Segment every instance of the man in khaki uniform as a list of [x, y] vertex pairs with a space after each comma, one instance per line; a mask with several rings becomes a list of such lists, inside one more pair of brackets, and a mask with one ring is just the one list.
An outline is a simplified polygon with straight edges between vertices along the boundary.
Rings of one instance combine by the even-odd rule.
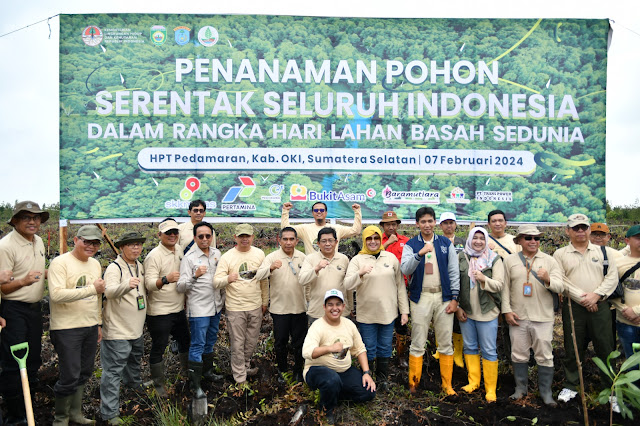
[[235, 227], [235, 236], [236, 246], [224, 254], [220, 259], [214, 278], [214, 287], [218, 289], [226, 288], [226, 299], [225, 304], [231, 349], [231, 365], [234, 378], [237, 383], [244, 384], [248, 377], [257, 375], [258, 367], [251, 368], [250, 361], [257, 344], [263, 316], [267, 309], [268, 303], [268, 284], [266, 280], [260, 281], [256, 279], [257, 271], [265, 257], [264, 252], [256, 247], [252, 246], [254, 235], [254, 228], [248, 224], [241, 224]]
[[111, 425], [120, 425], [122, 421], [119, 416], [120, 400], [120, 380], [124, 385], [141, 391], [142, 385], [140, 370], [144, 347], [142, 334], [145, 320], [147, 299], [144, 284], [144, 269], [142, 264], [137, 260], [142, 251], [143, 244], [146, 239], [136, 232], [125, 233], [113, 244], [122, 251], [119, 256], [107, 268], [104, 275], [105, 283], [105, 300], [103, 306], [103, 338], [101, 344], [100, 358], [102, 369], [100, 384], [101, 405], [100, 410], [102, 418]]
[[293, 205], [290, 201], [283, 204], [281, 219], [281, 229], [291, 226], [296, 230], [305, 247], [305, 254], [309, 255], [321, 249], [318, 244], [318, 232], [325, 227], [335, 228], [337, 241], [336, 246], [338, 246], [340, 240], [358, 235], [361, 231], [362, 215], [360, 205], [355, 203], [351, 206], [354, 213], [354, 221], [353, 226], [349, 227], [341, 225], [328, 223], [326, 219], [328, 212], [327, 205], [322, 202], [317, 202], [312, 205], [312, 214], [314, 218], [314, 223], [301, 224], [297, 225], [290, 225], [289, 220], [289, 213]]
[[[203, 221], [206, 214], [206, 205], [205, 201], [199, 199], [190, 201], [188, 213], [190, 220], [179, 225], [180, 238], [178, 243], [182, 249], [184, 255], [191, 249], [194, 244], [194, 236], [193, 229], [195, 224]], [[214, 232], [210, 247], [216, 248], [217, 244], [215, 232]]]
[[302, 266], [299, 277], [299, 284], [307, 287], [307, 297], [308, 305], [307, 314], [310, 324], [324, 315], [324, 296], [327, 291], [336, 288], [346, 295], [345, 309], [343, 311], [343, 316], [348, 316], [353, 308], [353, 291], [346, 292], [343, 283], [349, 262], [345, 255], [336, 251], [338, 242], [336, 229], [325, 227], [318, 232], [317, 240], [321, 251], [308, 254]]
[[42, 318], [41, 305], [44, 289], [45, 267], [44, 245], [42, 240], [37, 234], [41, 224], [47, 221], [49, 213], [42, 211], [38, 205], [31, 201], [24, 201], [16, 204], [11, 218], [8, 223], [15, 229], [0, 241], [0, 270], [11, 270], [13, 279], [1, 287], [1, 294], [0, 316], [10, 320], [10, 326], [4, 330], [0, 350], [0, 388], [8, 413], [6, 420], [7, 424], [26, 422], [25, 408], [18, 365], [11, 354], [10, 346], [25, 342], [29, 343], [29, 353], [27, 359], [27, 371], [32, 381], [36, 380], [38, 371], [42, 363], [41, 356]]
[[147, 316], [146, 320], [148, 329], [152, 342], [149, 360], [151, 376], [158, 396], [163, 397], [167, 396], [165, 385], [164, 364], [163, 357], [171, 335], [178, 345], [179, 357], [182, 368], [186, 371], [190, 338], [189, 328], [184, 307], [185, 295], [177, 291], [177, 283], [180, 276], [180, 263], [183, 257], [182, 247], [177, 244], [179, 237], [178, 224], [171, 218], [167, 218], [159, 224], [159, 230], [158, 235], [160, 242], [157, 247], [150, 251], [144, 261], [145, 275], [144, 281], [148, 296]]
[[530, 357], [530, 350], [533, 349], [538, 368], [538, 382], [540, 394], [546, 405], [555, 406], [551, 389], [554, 370], [552, 346], [554, 317], [552, 293], [562, 293], [564, 288], [561, 269], [553, 258], [539, 250], [541, 233], [534, 225], [521, 225], [518, 229], [518, 234], [515, 241], [522, 247], [522, 252], [509, 255], [504, 259], [505, 279], [501, 295], [502, 311], [509, 326], [512, 345], [511, 350], [511, 357], [516, 386], [515, 392], [509, 398], [518, 400], [528, 394], [528, 364]]
[[[608, 256], [608, 272], [604, 273], [604, 257], [601, 247], [593, 244], [589, 241], [590, 227], [589, 219], [583, 214], [573, 214], [568, 219], [566, 231], [570, 239], [570, 244], [557, 250], [554, 255], [566, 279], [566, 286], [572, 301], [572, 307], [579, 358], [583, 362], [584, 358], [586, 342], [592, 340], [597, 356], [604, 360], [613, 351], [612, 322], [609, 303], [605, 299], [617, 288], [618, 276], [614, 250], [606, 248]], [[579, 384], [578, 368], [573, 343], [568, 300], [564, 299], [562, 309], [565, 355], [564, 367], [565, 373], [565, 384], [558, 397], [560, 401], [567, 402], [577, 395]], [[602, 383], [607, 384], [607, 378], [601, 374]]]
[[505, 232], [507, 225], [506, 216], [504, 212], [500, 210], [493, 210], [488, 215], [488, 222], [490, 239], [488, 242], [489, 248], [500, 255], [504, 259], [509, 255], [521, 251], [522, 249], [514, 240], [513, 236]]
[[81, 407], [85, 384], [93, 372], [97, 344], [102, 340], [102, 295], [105, 290], [105, 281], [101, 278], [102, 270], [100, 263], [93, 257], [101, 246], [102, 231], [96, 225], [85, 225], [80, 228], [74, 238], [74, 247], [72, 251], [61, 255], [51, 262], [48, 275], [50, 302], [50, 337], [59, 358], [59, 378], [54, 387], [55, 401], [55, 412], [54, 425], [67, 425], [69, 420], [81, 424], [91, 424], [95, 422], [83, 417]]
[[293, 371], [295, 380], [301, 383], [304, 363], [302, 356], [302, 347], [307, 331], [306, 304], [304, 288], [298, 284], [298, 276], [305, 258], [303, 253], [295, 249], [298, 242], [297, 234], [294, 228], [286, 227], [281, 230], [279, 238], [280, 249], [269, 254], [262, 263], [256, 275], [257, 281], [269, 278], [269, 294], [270, 300], [269, 311], [273, 320], [274, 346], [279, 373], [278, 380], [284, 382], [282, 374], [288, 370], [287, 357], [288, 353], [287, 346], [290, 336], [294, 359], [294, 366]]

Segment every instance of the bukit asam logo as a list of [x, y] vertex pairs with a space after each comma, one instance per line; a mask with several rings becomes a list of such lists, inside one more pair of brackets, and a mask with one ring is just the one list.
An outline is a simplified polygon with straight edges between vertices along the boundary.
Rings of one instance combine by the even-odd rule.
[[290, 188], [290, 201], [325, 201], [365, 202], [367, 198], [375, 198], [376, 192], [373, 188], [369, 188], [365, 193], [349, 193], [342, 191], [324, 190], [320, 192], [312, 190], [308, 190], [305, 185], [293, 184]]

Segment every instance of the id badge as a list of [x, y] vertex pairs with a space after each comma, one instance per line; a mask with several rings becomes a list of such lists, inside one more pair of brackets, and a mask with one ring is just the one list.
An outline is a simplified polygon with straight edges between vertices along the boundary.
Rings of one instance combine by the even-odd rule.
[[142, 310], [145, 309], [146, 305], [145, 304], [144, 297], [141, 295], [136, 298], [138, 307], [138, 310]]
[[428, 262], [425, 262], [425, 274], [428, 275], [432, 275], [434, 272], [433, 264]]
[[531, 297], [532, 295], [532, 284], [530, 283], [524, 283], [523, 288], [523, 295], [526, 297]]

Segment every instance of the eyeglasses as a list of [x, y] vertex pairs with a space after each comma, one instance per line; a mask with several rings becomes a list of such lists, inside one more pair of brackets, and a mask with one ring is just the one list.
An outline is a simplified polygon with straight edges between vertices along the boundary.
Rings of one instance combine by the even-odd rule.
[[163, 234], [167, 235], [177, 235], [179, 234], [179, 230], [175, 229], [171, 229], [173, 230], [169, 230]]
[[328, 239], [324, 240], [319, 240], [319, 244], [325, 245], [326, 244], [332, 244], [337, 240], [333, 239]]
[[191, 211], [194, 213], [204, 213], [206, 210], [203, 208], [193, 208]]
[[584, 224], [580, 224], [572, 227], [571, 228], [574, 232], [585, 231], [590, 227]]
[[132, 248], [136, 248], [144, 246], [143, 245], [143, 244], [139, 242], [133, 242], [135, 243], [130, 243], [125, 245], [128, 246]]
[[86, 239], [82, 237], [78, 237], [79, 240], [82, 241], [83, 244], [89, 246], [100, 247], [101, 243], [101, 241], [97, 240], [86, 240]]
[[538, 236], [534, 236], [526, 235], [527, 236], [523, 236], [524, 240], [529, 241], [533, 240], [538, 241], [542, 240], [540, 239], [542, 238]]
[[316, 213], [322, 213], [326, 211], [326, 209], [322, 208], [320, 209], [313, 209], [313, 212]]
[[197, 235], [197, 238], [201, 240], [206, 239], [208, 239], [207, 240], [212, 238], [212, 234], [199, 234], [201, 235]]
[[294, 276], [297, 275], [297, 272], [293, 263], [293, 261], [289, 261], [288, 264]]
[[39, 215], [22, 215], [17, 218], [21, 221], [26, 222], [28, 222], [26, 223], [33, 221], [33, 222], [37, 222], [41, 221], [41, 216]]
[[603, 238], [607, 236], [608, 235], [607, 233], [597, 232], [592, 232], [591, 235], [594, 238]]

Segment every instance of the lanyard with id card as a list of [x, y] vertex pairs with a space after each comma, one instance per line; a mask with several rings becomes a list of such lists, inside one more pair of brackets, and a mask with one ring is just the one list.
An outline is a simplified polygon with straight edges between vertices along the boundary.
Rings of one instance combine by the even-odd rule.
[[530, 274], [532, 267], [533, 263], [536, 259], [532, 260], [531, 264], [530, 265], [528, 261], [525, 261], [525, 267], [527, 272], [527, 276], [526, 281], [523, 285], [523, 295], [526, 297], [532, 297], [533, 290], [533, 286], [530, 281]]
[[[140, 292], [138, 286], [136, 286], [136, 290], [138, 294], [136, 298], [137, 306], [138, 306], [138, 310], [144, 310], [146, 307], [144, 296], [140, 294]], [[139, 271], [137, 261], [136, 263], [136, 272], [135, 277], [139, 279]], [[131, 276], [134, 277], [133, 273], [128, 263], [127, 262], [127, 266], [129, 270]]]

